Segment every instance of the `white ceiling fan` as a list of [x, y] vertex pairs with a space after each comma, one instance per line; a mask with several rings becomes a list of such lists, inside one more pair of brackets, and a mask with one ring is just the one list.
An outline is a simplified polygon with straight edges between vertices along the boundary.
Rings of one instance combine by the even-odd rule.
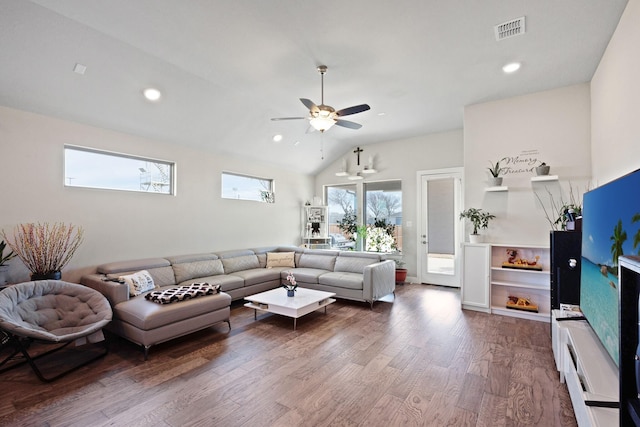
[[321, 76], [321, 104], [317, 105], [311, 100], [304, 98], [299, 99], [309, 110], [309, 115], [305, 117], [292, 117], [272, 118], [273, 121], [306, 119], [310, 120], [311, 130], [316, 130], [323, 132], [336, 125], [352, 129], [360, 129], [362, 125], [354, 122], [341, 119], [342, 117], [366, 111], [370, 109], [370, 105], [364, 104], [358, 105], [346, 108], [336, 111], [333, 107], [324, 104], [324, 76], [328, 68], [324, 65], [316, 67]]

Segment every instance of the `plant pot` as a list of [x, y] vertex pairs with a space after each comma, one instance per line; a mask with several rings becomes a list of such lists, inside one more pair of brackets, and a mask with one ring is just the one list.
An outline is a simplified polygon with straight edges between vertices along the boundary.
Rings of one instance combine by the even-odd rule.
[[395, 273], [395, 280], [397, 284], [404, 284], [406, 280], [407, 274], [407, 269], [403, 268], [396, 268]]
[[482, 243], [483, 241], [483, 236], [479, 234], [469, 234], [469, 242], [472, 243]]
[[539, 166], [535, 168], [537, 176], [544, 176], [549, 174], [550, 170], [550, 166], [546, 165], [544, 166]]
[[503, 177], [490, 177], [489, 180], [489, 185], [493, 187], [500, 186], [502, 185]]
[[32, 281], [41, 280], [60, 280], [61, 278], [61, 272], [59, 271], [53, 271], [55, 272], [51, 272], [43, 274], [32, 273], [31, 275], [31, 279]]
[[295, 295], [295, 291], [293, 290], [287, 290], [287, 297], [294, 297]]

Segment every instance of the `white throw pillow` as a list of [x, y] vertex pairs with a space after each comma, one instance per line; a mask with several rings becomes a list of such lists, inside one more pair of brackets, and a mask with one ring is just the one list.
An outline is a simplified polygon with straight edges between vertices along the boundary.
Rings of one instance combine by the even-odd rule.
[[293, 268], [295, 267], [294, 256], [294, 252], [275, 252], [277, 253], [267, 252], [267, 261], [266, 268], [279, 267], [286, 267]]
[[148, 291], [155, 289], [155, 285], [152, 277], [147, 270], [143, 270], [132, 274], [119, 277], [119, 281], [127, 284], [129, 288], [129, 292], [130, 296], [136, 296]]

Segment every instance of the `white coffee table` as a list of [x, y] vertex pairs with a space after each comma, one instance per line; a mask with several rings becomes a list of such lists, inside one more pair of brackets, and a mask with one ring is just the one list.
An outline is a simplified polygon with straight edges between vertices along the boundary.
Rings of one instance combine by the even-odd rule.
[[326, 306], [335, 302], [334, 293], [314, 290], [298, 287], [294, 297], [287, 297], [287, 291], [283, 288], [278, 288], [243, 298], [249, 302], [243, 306], [254, 309], [254, 319], [257, 319], [257, 311], [259, 310], [294, 318], [294, 331], [296, 328], [298, 318], [324, 307], [326, 312]]

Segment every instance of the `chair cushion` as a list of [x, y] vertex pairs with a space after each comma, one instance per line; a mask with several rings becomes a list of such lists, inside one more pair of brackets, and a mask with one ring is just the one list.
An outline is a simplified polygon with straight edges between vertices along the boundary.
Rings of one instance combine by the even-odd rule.
[[83, 285], [54, 280], [39, 281], [22, 283], [11, 286], [0, 292], [0, 328], [16, 335], [54, 342], [62, 342], [71, 341], [90, 334], [99, 330], [112, 320], [112, 310], [107, 300], [101, 293]]

